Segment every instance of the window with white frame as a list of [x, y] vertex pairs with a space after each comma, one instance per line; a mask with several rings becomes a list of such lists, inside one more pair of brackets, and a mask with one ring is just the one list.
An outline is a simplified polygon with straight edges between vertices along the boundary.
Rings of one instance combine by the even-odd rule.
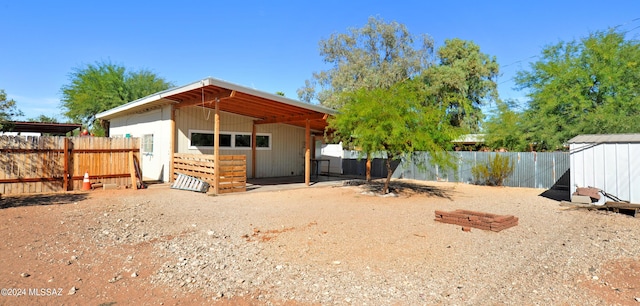
[[142, 136], [141, 151], [145, 153], [152, 153], [153, 151], [153, 134], [146, 134]]
[[[219, 144], [221, 149], [226, 149], [247, 150], [252, 148], [252, 140], [251, 133], [237, 132], [220, 132], [220, 142]], [[214, 134], [212, 131], [198, 130], [189, 130], [189, 149], [213, 149], [214, 145]], [[256, 148], [259, 150], [271, 150], [271, 134], [265, 133], [256, 133]]]

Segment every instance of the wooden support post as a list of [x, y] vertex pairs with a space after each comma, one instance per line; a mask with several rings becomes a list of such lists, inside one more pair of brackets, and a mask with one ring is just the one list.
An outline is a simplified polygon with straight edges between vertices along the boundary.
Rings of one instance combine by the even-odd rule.
[[174, 170], [175, 172], [174, 165], [175, 146], [177, 134], [176, 128], [175, 117], [176, 110], [175, 107], [171, 104], [171, 111], [170, 128], [171, 132], [169, 148], [170, 154], [169, 177], [168, 181], [173, 183], [174, 179]]
[[251, 142], [252, 146], [252, 159], [251, 157], [252, 163], [251, 169], [252, 171], [252, 176], [250, 177], [255, 178], [256, 176], [256, 162], [257, 164], [256, 155], [256, 146], [257, 148], [256, 139], [257, 141], [256, 127], [255, 120], [252, 127], [252, 138]]
[[130, 169], [130, 173], [132, 185], [132, 189], [135, 190], [137, 190], [137, 182], [136, 171], [135, 167], [134, 154], [133, 150], [131, 151], [129, 151]]
[[214, 194], [219, 194], [220, 174], [220, 150], [219, 146], [220, 136], [220, 120], [219, 101], [217, 98], [215, 101], [214, 132], [214, 190]]
[[69, 166], [70, 157], [69, 150], [69, 145], [70, 139], [68, 138], [64, 138], [64, 142], [63, 165], [64, 170], [63, 171], [63, 190], [65, 191], [69, 191], [69, 185], [70, 181], [72, 182], [70, 175]]
[[305, 185], [308, 186], [310, 185], [311, 162], [310, 153], [310, 120], [306, 119], [305, 132]]

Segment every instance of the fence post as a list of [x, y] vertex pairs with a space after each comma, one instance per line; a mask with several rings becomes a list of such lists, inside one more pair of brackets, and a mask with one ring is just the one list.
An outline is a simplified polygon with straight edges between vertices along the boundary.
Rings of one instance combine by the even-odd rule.
[[132, 189], [134, 190], [138, 190], [137, 185], [136, 171], [134, 158], [135, 158], [133, 149], [130, 152], [129, 150], [130, 169], [130, 173], [132, 185]]
[[63, 160], [63, 190], [65, 191], [69, 191], [69, 182], [70, 178], [69, 167], [69, 161], [70, 157], [69, 150], [69, 143], [70, 139], [65, 137], [64, 140], [63, 144], [64, 142], [63, 149], [64, 147]]

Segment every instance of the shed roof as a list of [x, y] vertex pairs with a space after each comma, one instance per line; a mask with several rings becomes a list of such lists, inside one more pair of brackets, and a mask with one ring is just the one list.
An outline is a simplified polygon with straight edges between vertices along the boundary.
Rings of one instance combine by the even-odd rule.
[[215, 101], [219, 101], [219, 107], [221, 111], [252, 117], [256, 120], [256, 124], [283, 123], [304, 127], [309, 119], [311, 130], [324, 131], [327, 125], [326, 119], [328, 115], [333, 115], [337, 113], [335, 110], [287, 98], [213, 78], [205, 78], [205, 79], [186, 85], [162, 91], [140, 99], [119, 106], [96, 115], [98, 119], [108, 120], [131, 113], [143, 111], [168, 104], [173, 104], [176, 109], [191, 106], [195, 106], [213, 109], [215, 105]]
[[570, 143], [640, 143], [640, 134], [586, 134], [576, 136], [568, 141]]
[[18, 133], [27, 132], [44, 133], [58, 135], [63, 135], [76, 129], [80, 129], [82, 126], [81, 124], [61, 123], [52, 123], [32, 122], [28, 122], [14, 121], [10, 123], [12, 127], [11, 132], [20, 132]]

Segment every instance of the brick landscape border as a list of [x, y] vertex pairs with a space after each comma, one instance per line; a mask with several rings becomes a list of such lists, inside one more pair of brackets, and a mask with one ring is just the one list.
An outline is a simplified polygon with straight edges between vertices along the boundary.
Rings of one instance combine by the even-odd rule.
[[518, 218], [512, 215], [500, 215], [459, 209], [451, 212], [435, 210], [435, 221], [445, 223], [460, 225], [462, 226], [464, 231], [470, 231], [470, 227], [497, 232], [518, 225]]

